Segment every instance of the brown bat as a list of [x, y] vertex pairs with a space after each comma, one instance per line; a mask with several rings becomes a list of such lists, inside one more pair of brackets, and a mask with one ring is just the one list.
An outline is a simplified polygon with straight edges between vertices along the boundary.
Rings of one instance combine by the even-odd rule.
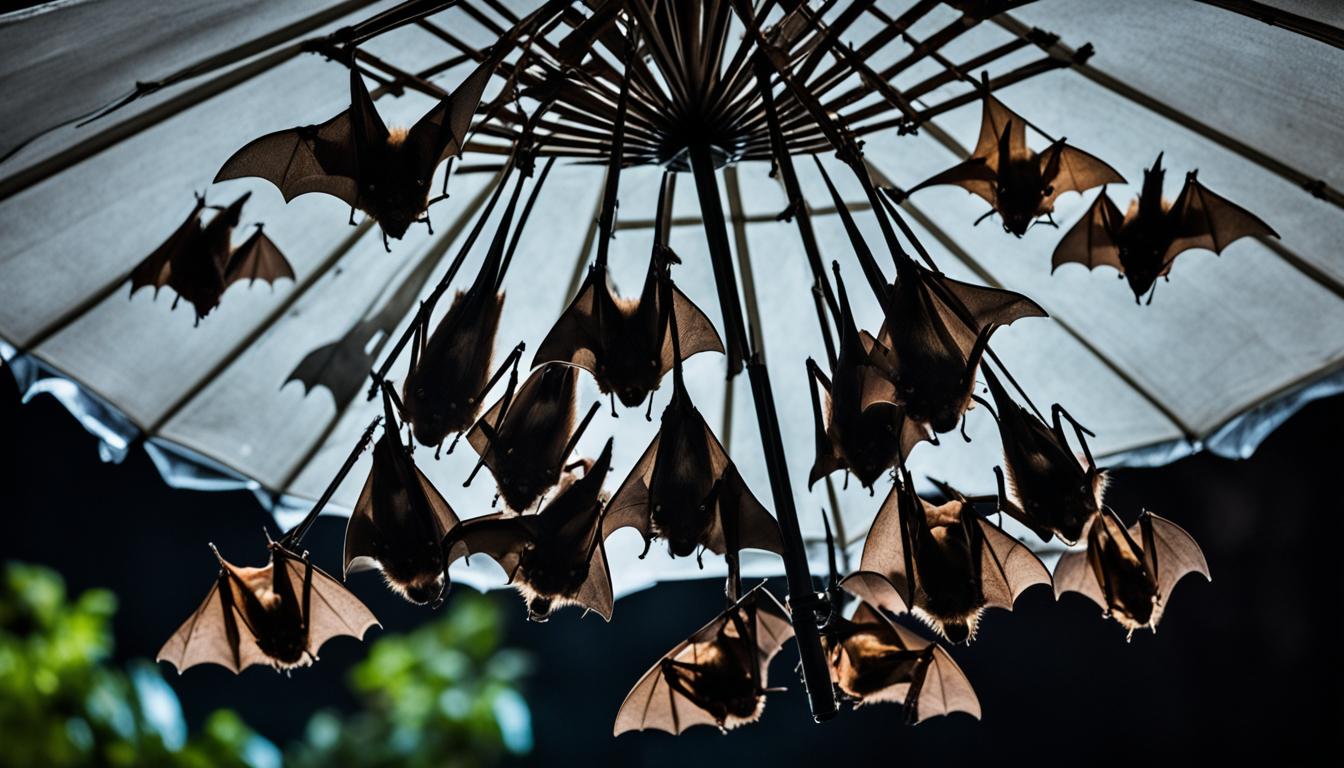
[[626, 697], [616, 717], [613, 734], [617, 736], [627, 731], [660, 730], [676, 735], [695, 725], [712, 725], [724, 731], [758, 720], [763, 710], [766, 693], [777, 691], [767, 688], [769, 663], [794, 633], [786, 611], [768, 590], [759, 585], [705, 626], [670, 651], [642, 676]]
[[874, 483], [890, 468], [897, 465], [927, 434], [920, 425], [905, 416], [904, 409], [892, 402], [895, 398], [886, 372], [890, 370], [886, 349], [868, 334], [858, 331], [837, 262], [833, 263], [839, 294], [840, 317], [836, 318], [840, 334], [839, 348], [831, 378], [826, 376], [812, 359], [807, 360], [815, 426], [816, 457], [809, 476], [809, 488], [823, 477], [839, 469], [845, 469], [853, 473], [863, 486], [872, 490]]
[[856, 707], [876, 703], [893, 703], [903, 705], [907, 722], [913, 724], [938, 716], [960, 711], [979, 719], [982, 713], [979, 700], [962, 670], [942, 647], [897, 624], [867, 603], [861, 601], [850, 619], [833, 619], [824, 640], [831, 665], [833, 681]]
[[958, 185], [988, 202], [992, 209], [980, 219], [999, 213], [1004, 230], [1020, 237], [1041, 217], [1054, 224], [1051, 218], [1056, 198], [1067, 192], [1080, 192], [1109, 183], [1124, 183], [1123, 177], [1102, 160], [1066, 143], [1063, 138], [1052, 142], [1048, 148], [1038, 153], [1028, 147], [1026, 140], [1026, 121], [992, 96], [986, 87], [978, 142], [970, 158], [920, 183], [908, 191], [907, 195], [926, 187], [941, 185]]
[[546, 622], [554, 610], [567, 605], [578, 605], [610, 621], [613, 603], [613, 593], [600, 530], [603, 512], [602, 486], [609, 469], [612, 444], [610, 438], [596, 462], [590, 464], [582, 478], [569, 482], [547, 506], [536, 514], [499, 513], [466, 520], [450, 532], [444, 544], [450, 561], [480, 553], [492, 558], [501, 566], [527, 605], [529, 621]]
[[274, 132], [253, 140], [234, 153], [217, 173], [214, 182], [247, 177], [263, 178], [278, 187], [287, 202], [302, 194], [317, 192], [340, 198], [354, 210], [359, 209], [377, 220], [385, 235], [399, 240], [413, 222], [426, 221], [430, 186], [438, 165], [447, 158], [461, 153], [474, 114], [491, 75], [506, 47], [501, 45], [499, 54], [488, 57], [453, 91], [409, 128], [388, 128], [378, 114], [351, 52], [350, 85], [351, 107], [325, 122]]
[[361, 640], [369, 628], [379, 624], [370, 611], [335, 579], [313, 565], [306, 554], [295, 554], [280, 543], [269, 542], [270, 560], [264, 567], [240, 567], [226, 561], [211, 544], [222, 570], [204, 601], [161, 648], [155, 660], [170, 662], [180, 673], [197, 664], [215, 663], [237, 673], [253, 665], [264, 664], [283, 671], [315, 662], [319, 649], [332, 637], [351, 636]]
[[443, 538], [460, 521], [454, 511], [414, 463], [409, 446], [402, 443], [394, 411], [391, 384], [384, 383], [385, 422], [383, 434], [375, 444], [372, 468], [347, 526], [344, 549], [344, 574], [375, 568], [380, 571], [393, 591], [416, 604], [438, 604], [449, 588], [447, 557], [442, 547]]
[[1138, 303], [1146, 293], [1150, 304], [1158, 277], [1167, 276], [1176, 257], [1189, 249], [1208, 249], [1220, 254], [1227, 245], [1243, 237], [1280, 237], [1271, 227], [1251, 212], [1210, 191], [1197, 181], [1197, 171], [1190, 171], [1175, 202], [1170, 204], [1163, 196], [1165, 170], [1161, 167], [1162, 157], [1160, 153], [1152, 168], [1145, 170], [1142, 190], [1123, 215], [1103, 189], [1080, 221], [1064, 235], [1053, 254], [1052, 272], [1065, 263], [1076, 262], [1093, 269], [1102, 266], [1113, 266], [1127, 280]]
[[[993, 331], [1024, 317], [1044, 317], [1048, 314], [1029, 298], [1018, 293], [956, 281], [917, 263], [901, 247], [892, 234], [888, 241], [898, 276], [894, 284], [887, 284], [855, 222], [819, 161], [818, 165], [862, 266], [884, 310], [885, 326], [878, 340], [891, 351], [892, 368], [887, 374], [894, 388], [887, 401], [904, 407], [907, 417], [942, 434], [953, 430], [971, 404], [976, 371]], [[904, 226], [894, 207], [887, 210]], [[866, 401], [865, 408], [883, 398]], [[882, 218], [881, 205], [874, 213]], [[914, 245], [919, 245], [906, 230]]]
[[[232, 284], [246, 279], [250, 284], [260, 279], [273, 284], [281, 278], [295, 279], [293, 269], [276, 245], [263, 233], [261, 224], [238, 248], [231, 247], [232, 230], [238, 225], [242, 208], [251, 195], [247, 192], [227, 207], [207, 206], [203, 196], [197, 196], [195, 206], [189, 216], [169, 238], [131, 272], [131, 296], [142, 287], [154, 287], [156, 297], [160, 288], [167, 286], [177, 293], [173, 308], [183, 297], [194, 306], [197, 323], [219, 305], [222, 294]], [[219, 212], [207, 223], [202, 224], [202, 213], [208, 207]]]
[[558, 364], [547, 364], [533, 371], [515, 395], [516, 371], [512, 374], [505, 395], [487, 411], [467, 435], [467, 441], [480, 456], [479, 466], [487, 466], [496, 479], [498, 490], [510, 510], [524, 512], [559, 481], [567, 458], [571, 454], [599, 406], [596, 402], [575, 430], [577, 368]]
[[1190, 535], [1174, 523], [1145, 511], [1140, 514], [1138, 521], [1127, 529], [1108, 507], [1097, 513], [1089, 526], [1086, 551], [1068, 551], [1061, 558], [1055, 570], [1055, 590], [1057, 598], [1065, 592], [1077, 592], [1088, 597], [1132, 634], [1138, 628], [1146, 627], [1155, 631], [1174, 586], [1188, 573], [1198, 573], [1210, 580], [1209, 570], [1202, 551]]
[[[645, 539], [645, 556], [654, 537], [667, 540], [672, 557], [691, 556], [699, 546], [735, 559], [737, 551], [730, 551], [724, 533], [725, 519], [731, 516], [739, 547], [782, 553], [782, 542], [778, 525], [747, 487], [718, 440], [695, 407], [684, 387], [676, 314], [669, 317], [673, 347], [673, 394], [663, 413], [660, 430], [609, 503], [603, 525], [603, 539], [623, 527], [635, 527]], [[670, 278], [664, 275], [661, 280], [665, 297], [675, 291]]]
[[[1105, 470], [1096, 466], [1084, 435], [1091, 435], [1057, 403], [1052, 410], [1053, 424], [1049, 427], [1039, 418], [1025, 409], [1008, 394], [992, 370], [985, 366], [983, 372], [996, 407], [991, 410], [998, 422], [1008, 483], [1005, 489], [1003, 476], [998, 469], [1000, 509], [1029, 528], [1046, 542], [1055, 534], [1068, 544], [1074, 544], [1081, 538], [1087, 524], [1101, 507], [1108, 478]], [[1076, 456], [1070, 448], [1061, 417], [1070, 421], [1083, 452], [1083, 459]]]
[[903, 480], [893, 486], [876, 517], [866, 540], [859, 571], [843, 580], [844, 588], [871, 604], [897, 613], [909, 610], [951, 642], [961, 644], [974, 639], [980, 617], [988, 606], [1010, 609], [1021, 592], [1036, 584], [1050, 584], [1050, 573], [1032, 551], [978, 514], [967, 498], [948, 486], [940, 486], [948, 500], [937, 507], [916, 495], [909, 472], [902, 470]]

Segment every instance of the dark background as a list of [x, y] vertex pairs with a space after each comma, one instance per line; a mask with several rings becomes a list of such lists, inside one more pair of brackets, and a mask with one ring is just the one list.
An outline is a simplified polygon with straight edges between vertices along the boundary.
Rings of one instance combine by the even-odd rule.
[[[1337, 760], [1344, 717], [1339, 629], [1344, 587], [1339, 550], [1342, 506], [1335, 494], [1344, 398], [1312, 403], [1267, 440], [1253, 459], [1235, 462], [1201, 454], [1162, 469], [1117, 471], [1107, 500], [1129, 520], [1144, 506], [1183, 525], [1202, 544], [1215, 580], [1188, 579], [1179, 584], [1156, 636], [1141, 631], [1127, 644], [1124, 631], [1077, 594], [1056, 602], [1044, 587], [1025, 592], [1014, 612], [992, 611], [984, 621], [978, 642], [953, 652], [982, 698], [983, 722], [959, 714], [904, 728], [898, 707], [880, 706], [846, 712], [824, 726], [811, 723], [789, 647], [774, 661], [771, 683], [791, 690], [771, 697], [761, 722], [726, 735], [700, 727], [677, 739], [660, 733], [609, 736], [614, 715], [627, 690], [655, 659], [719, 610], [722, 585], [713, 581], [667, 584], [620, 600], [611, 625], [567, 611], [543, 626], [526, 623], [522, 605], [511, 592], [495, 593], [512, 615], [508, 643], [531, 650], [540, 664], [525, 689], [533, 712], [536, 747], [525, 763], [669, 766], [746, 762], [782, 765], [808, 761], [933, 761], [1007, 763], [1082, 760], [1087, 764], [1272, 752], [1273, 764]], [[95, 443], [55, 401], [44, 396], [21, 408], [9, 374], [0, 372], [0, 438], [12, 458], [2, 463], [0, 557], [52, 565], [64, 575], [72, 592], [106, 586], [121, 598], [116, 623], [118, 657], [150, 657], [199, 601], [218, 569], [205, 544], [212, 541], [239, 563], [264, 559], [262, 527], [271, 523], [250, 494], [174, 491], [163, 483], [142, 451], [118, 466], [99, 462]], [[256, 669], [237, 677], [217, 667], [200, 667], [181, 677], [164, 667], [194, 727], [216, 707], [234, 707], [256, 730], [281, 745], [298, 736], [311, 711], [328, 706], [354, 707], [343, 678], [364, 649], [352, 640], [337, 640], [324, 648], [321, 663], [287, 677]], [[394, 598], [370, 576], [351, 584], [390, 632], [410, 629], [429, 615]], [[306, 540], [320, 566], [337, 573], [344, 520], [322, 518]]]

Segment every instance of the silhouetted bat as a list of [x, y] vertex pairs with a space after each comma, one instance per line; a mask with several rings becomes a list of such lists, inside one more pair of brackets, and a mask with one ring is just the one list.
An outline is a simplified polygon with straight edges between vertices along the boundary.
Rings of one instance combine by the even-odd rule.
[[559, 481], [566, 461], [597, 410], [598, 404], [594, 403], [578, 428], [574, 428], [577, 368], [558, 364], [547, 364], [532, 372], [515, 395], [516, 372], [512, 374], [506, 394], [488, 410], [467, 434], [467, 440], [480, 456], [480, 464], [489, 468], [496, 480], [499, 493], [512, 511], [523, 512]]
[[530, 621], [545, 622], [553, 611], [566, 605], [578, 605], [595, 612], [609, 622], [612, 613], [613, 593], [600, 530], [603, 512], [602, 486], [609, 469], [612, 444], [610, 438], [596, 462], [590, 464], [582, 478], [570, 481], [540, 512], [533, 514], [499, 513], [466, 520], [449, 533], [444, 545], [451, 561], [480, 552], [498, 562], [526, 603]]
[[986, 200], [992, 207], [987, 216], [996, 212], [1001, 216], [1004, 230], [1021, 237], [1040, 216], [1049, 217], [1054, 209], [1054, 201], [1065, 192], [1083, 192], [1094, 187], [1110, 183], [1124, 183], [1123, 177], [1099, 158], [1067, 144], [1063, 138], [1055, 141], [1043, 152], [1037, 153], [1027, 146], [1024, 119], [1007, 108], [986, 90], [978, 142], [969, 159], [916, 185], [906, 195], [926, 187], [940, 185], [957, 185]]
[[180, 673], [197, 664], [215, 663], [237, 673], [255, 664], [267, 664], [280, 671], [306, 665], [317, 659], [317, 652], [330, 638], [348, 635], [361, 640], [369, 628], [379, 624], [370, 611], [335, 579], [311, 564], [306, 553], [299, 555], [271, 541], [269, 563], [262, 568], [236, 566], [226, 561], [211, 544], [221, 567], [218, 579], [201, 605], [164, 644], [155, 660], [170, 662]]
[[372, 468], [346, 528], [344, 551], [344, 574], [375, 568], [380, 570], [392, 591], [417, 604], [437, 604], [449, 588], [447, 559], [441, 545], [445, 536], [458, 522], [458, 516], [414, 463], [409, 446], [402, 443], [394, 411], [391, 385], [385, 383], [383, 389], [385, 414], [384, 431], [374, 447]]
[[[590, 371], [603, 394], [612, 394], [628, 407], [637, 407], [659, 386], [664, 375], [673, 368], [673, 344], [666, 334], [668, 309], [662, 304], [659, 287], [660, 275], [665, 274], [669, 265], [680, 261], [670, 249], [655, 244], [641, 294], [635, 300], [615, 296], [604, 264], [593, 264], [578, 293], [539, 346], [531, 365], [559, 361]], [[677, 341], [685, 358], [704, 351], [723, 352], [723, 345], [709, 318], [688, 298], [674, 286], [671, 305], [682, 333]]]
[[860, 570], [843, 581], [844, 588], [871, 604], [897, 613], [909, 610], [954, 644], [974, 640], [980, 616], [987, 607], [1000, 607], [1011, 610], [1018, 595], [1033, 584], [1050, 584], [1050, 573], [1032, 551], [978, 514], [964, 496], [947, 486], [941, 486], [949, 500], [936, 507], [916, 495], [909, 472], [902, 470], [903, 480], [893, 486], [872, 525], [864, 547]]
[[[983, 372], [995, 403], [1008, 483], [1007, 489], [1000, 474], [999, 509], [1029, 528], [1046, 542], [1055, 534], [1070, 545], [1080, 540], [1088, 522], [1101, 507], [1107, 480], [1106, 470], [1097, 468], [1086, 441], [1085, 430], [1057, 403], [1053, 409], [1053, 426], [1048, 426], [1010, 397], [994, 373], [987, 366]], [[1071, 423], [1084, 454], [1082, 460], [1072, 452], [1064, 432], [1061, 416]]]
[[[623, 527], [635, 527], [645, 539], [644, 557], [654, 537], [667, 540], [672, 557], [691, 556], [699, 545], [717, 554], [730, 554], [724, 534], [724, 518], [735, 516], [738, 548], [755, 548], [782, 554], [782, 542], [777, 522], [755, 498], [685, 390], [677, 331], [677, 319], [674, 313], [668, 319], [673, 342], [673, 394], [662, 415], [659, 432], [611, 499], [603, 524], [603, 538]], [[662, 276], [664, 296], [675, 290], [668, 276]]]
[[832, 678], [841, 691], [858, 706], [877, 703], [903, 704], [908, 724], [959, 711], [980, 719], [981, 710], [978, 698], [964, 673], [947, 652], [938, 645], [897, 624], [865, 602], [861, 602], [850, 619], [833, 619], [823, 638], [831, 664]]
[[455, 90], [408, 129], [388, 128], [378, 114], [358, 68], [351, 61], [350, 76], [351, 107], [326, 122], [279, 131], [257, 138], [234, 153], [218, 172], [214, 181], [256, 176], [276, 184], [287, 202], [302, 193], [318, 192], [332, 195], [359, 209], [376, 219], [385, 234], [399, 240], [413, 222], [425, 220], [431, 182], [440, 161], [461, 153], [473, 115], [499, 59], [493, 55], [486, 58]]
[[519, 349], [491, 376], [494, 343], [504, 298], [500, 291], [502, 279], [501, 266], [508, 234], [523, 182], [521, 175], [475, 279], [466, 292], [457, 292], [447, 312], [431, 334], [427, 329], [433, 307], [423, 308], [412, 340], [410, 366], [402, 387], [403, 413], [412, 426], [416, 440], [425, 446], [438, 446], [451, 434], [464, 432], [475, 423], [483, 398], [510, 364], [516, 364]]
[[1055, 590], [1057, 597], [1066, 592], [1078, 592], [1088, 597], [1132, 634], [1135, 629], [1146, 627], [1155, 630], [1173, 588], [1182, 577], [1190, 573], [1198, 573], [1210, 580], [1208, 567], [1200, 548], [1189, 534], [1174, 523], [1145, 511], [1141, 513], [1137, 522], [1127, 530], [1117, 516], [1108, 508], [1098, 512], [1089, 526], [1086, 551], [1069, 551], [1062, 556], [1055, 570]]
[[[887, 401], [905, 407], [907, 417], [940, 433], [952, 431], [971, 404], [976, 370], [993, 331], [1023, 317], [1044, 317], [1048, 314], [1029, 298], [1018, 293], [960, 282], [919, 265], [892, 240], [891, 244], [898, 278], [888, 287], [855, 222], [819, 161], [818, 166], [858, 257], [882, 305], [886, 323], [877, 340], [890, 349], [891, 369], [887, 374], [894, 387]], [[869, 398], [864, 407], [883, 398]]]
[[713, 725], [724, 731], [757, 720], [764, 708], [767, 685], [769, 663], [794, 633], [786, 612], [770, 592], [759, 585], [704, 627], [670, 651], [640, 678], [619, 709], [612, 734], [619, 736], [626, 731], [661, 730], [676, 735], [695, 725]]
[[1161, 167], [1162, 153], [1151, 168], [1145, 171], [1141, 195], [1131, 201], [1128, 211], [1123, 216], [1103, 188], [1082, 219], [1065, 234], [1053, 254], [1052, 271], [1069, 262], [1081, 263], [1091, 269], [1101, 266], [1114, 266], [1128, 281], [1138, 303], [1146, 292], [1151, 302], [1157, 278], [1167, 276], [1176, 257], [1184, 251], [1197, 248], [1208, 249], [1220, 254], [1227, 245], [1243, 237], [1279, 237], [1270, 226], [1249, 211], [1215, 194], [1197, 181], [1197, 171], [1189, 172], [1175, 203], [1168, 203], [1163, 196], [1165, 170]]
[[142, 287], [151, 286], [156, 292], [166, 285], [178, 294], [178, 300], [185, 298], [195, 309], [197, 323], [219, 305], [222, 294], [233, 283], [244, 280], [250, 283], [260, 279], [273, 284], [281, 278], [295, 279], [293, 269], [278, 248], [263, 232], [261, 223], [245, 242], [236, 248], [231, 247], [232, 230], [238, 225], [242, 208], [251, 195], [247, 192], [227, 207], [209, 206], [219, 212], [207, 223], [202, 225], [201, 216], [206, 206], [204, 197], [198, 196], [192, 212], [173, 234], [131, 272], [131, 296]]
[[[810, 357], [807, 362], [815, 425], [816, 458], [809, 476], [809, 486], [837, 469], [847, 469], [857, 477], [863, 486], [870, 489], [888, 468], [897, 465], [926, 434], [920, 426], [906, 417], [903, 407], [891, 403], [895, 398], [890, 380], [885, 374], [891, 366], [886, 362], [888, 351], [869, 335], [858, 331], [838, 265], [834, 264], [839, 294], [840, 316], [837, 320], [840, 341], [836, 364], [829, 380]], [[825, 392], [824, 398], [818, 394], [818, 384]]]

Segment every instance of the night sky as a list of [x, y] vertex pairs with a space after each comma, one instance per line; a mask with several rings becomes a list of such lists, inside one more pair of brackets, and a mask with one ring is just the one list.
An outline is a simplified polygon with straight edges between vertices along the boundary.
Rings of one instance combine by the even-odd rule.
[[[1337, 653], [1344, 588], [1337, 545], [1344, 527], [1336, 489], [1344, 398], [1311, 404], [1267, 440], [1252, 460], [1232, 461], [1201, 455], [1161, 469], [1116, 472], [1107, 501], [1129, 522], [1143, 506], [1184, 526], [1204, 548], [1214, 579], [1211, 584], [1191, 575], [1177, 587], [1156, 636], [1142, 631], [1126, 644], [1124, 631], [1078, 594], [1056, 601], [1045, 587], [1025, 592], [1014, 612], [991, 611], [974, 645], [952, 651], [981, 697], [983, 722], [960, 714], [905, 728], [900, 708], [885, 705], [841, 713], [833, 722], [814, 726], [793, 668], [797, 655], [788, 647], [772, 665], [770, 684], [791, 689], [769, 699], [762, 722], [725, 735], [700, 727], [677, 739], [660, 733], [609, 736], [613, 718], [627, 690], [660, 655], [719, 611], [723, 587], [717, 580], [667, 584], [618, 601], [612, 624], [567, 610], [544, 625], [527, 624], [522, 603], [510, 592], [496, 593], [513, 618], [508, 642], [531, 651], [539, 663], [525, 690], [534, 715], [535, 751], [523, 764], [671, 766], [755, 763], [789, 765], [799, 760], [883, 760], [1058, 764], [1080, 759], [1089, 764], [1273, 749], [1274, 763], [1312, 761], [1311, 755], [1338, 753], [1344, 721], [1344, 668]], [[117, 649], [119, 658], [152, 657], [164, 640], [199, 602], [218, 569], [205, 543], [213, 541], [237, 563], [261, 562], [268, 517], [250, 494], [178, 491], [167, 488], [141, 450], [118, 466], [99, 462], [95, 441], [53, 400], [44, 396], [21, 408], [11, 379], [0, 375], [0, 434], [13, 458], [4, 463], [0, 511], [9, 528], [0, 541], [0, 557], [46, 564], [63, 573], [72, 592], [102, 586], [118, 594]], [[163, 665], [193, 725], [218, 706], [233, 707], [259, 732], [280, 744], [297, 737], [311, 712], [324, 706], [354, 706], [344, 684], [345, 673], [365, 652], [360, 644], [344, 638], [324, 647], [321, 663], [287, 677], [257, 668], [237, 677], [217, 667], [199, 667], [180, 677]], [[392, 596], [370, 575], [351, 582], [388, 631], [407, 630], [431, 615]], [[344, 520], [323, 517], [306, 540], [318, 565], [337, 574]]]

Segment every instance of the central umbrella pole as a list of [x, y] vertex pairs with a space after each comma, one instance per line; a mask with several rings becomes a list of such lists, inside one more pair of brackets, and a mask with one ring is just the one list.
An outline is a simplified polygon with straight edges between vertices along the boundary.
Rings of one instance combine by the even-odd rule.
[[814, 719], [819, 723], [833, 717], [837, 708], [828, 667], [818, 628], [818, 610], [825, 607], [814, 588], [788, 475], [787, 465], [768, 373], [762, 348], [749, 345], [741, 320], [743, 314], [737, 291], [727, 232], [711, 150], [705, 144], [694, 144], [689, 149], [690, 164], [696, 185], [712, 263], [715, 273], [728, 346], [749, 351], [746, 363], [777, 518], [781, 529], [791, 614], [803, 675]]

